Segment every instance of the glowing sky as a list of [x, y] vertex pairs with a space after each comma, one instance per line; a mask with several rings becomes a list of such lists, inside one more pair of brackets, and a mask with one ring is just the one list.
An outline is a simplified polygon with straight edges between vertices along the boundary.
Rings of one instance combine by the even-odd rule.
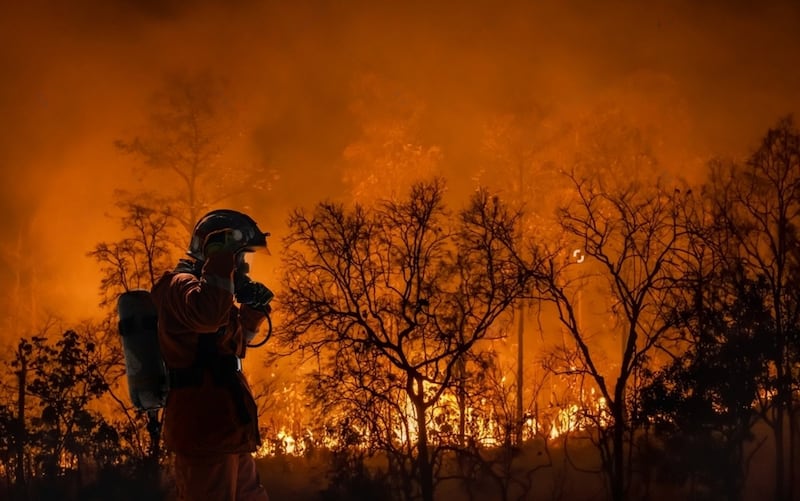
[[[441, 148], [443, 167], [457, 189], [465, 188], [464, 174], [480, 167], [475, 151], [487, 116], [542, 106], [553, 120], [570, 121], [604, 103], [614, 103], [664, 133], [660, 151], [667, 157], [702, 158], [715, 154], [744, 155], [779, 116], [800, 110], [800, 5], [796, 2], [697, 1], [433, 2], [317, 1], [311, 2], [104, 0], [4, 2], [0, 9], [0, 204], [6, 225], [0, 252], [0, 282], [11, 291], [19, 267], [24, 265], [23, 287], [37, 287], [38, 307], [73, 320], [95, 312], [97, 284], [95, 265], [84, 255], [99, 241], [117, 238], [115, 222], [104, 215], [112, 208], [114, 188], [146, 186], [154, 180], [135, 181], [135, 160], [114, 149], [113, 140], [134, 136], [146, 120], [149, 98], [169, 73], [207, 71], [226, 79], [229, 100], [239, 113], [241, 147], [232, 159], [242, 165], [267, 164], [280, 175], [259, 215], [266, 227], [279, 228], [291, 207], [346, 194], [342, 181], [343, 151], [362, 137], [367, 123], [395, 113], [406, 97], [425, 108], [417, 138]], [[360, 109], [362, 76], [377, 75], [387, 95], [372, 96]]]

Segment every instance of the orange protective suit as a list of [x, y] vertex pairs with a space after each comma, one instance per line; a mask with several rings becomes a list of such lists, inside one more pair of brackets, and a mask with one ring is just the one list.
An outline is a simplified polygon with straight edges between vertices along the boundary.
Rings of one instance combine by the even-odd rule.
[[231, 252], [218, 252], [206, 260], [199, 279], [193, 274], [179, 268], [163, 275], [153, 288], [152, 296], [158, 312], [158, 332], [160, 348], [171, 379], [171, 388], [166, 402], [163, 433], [167, 449], [176, 455], [176, 481], [180, 499], [188, 501], [267, 501], [268, 497], [258, 478], [251, 452], [255, 451], [260, 443], [256, 405], [244, 375], [235, 367], [239, 359], [245, 356], [246, 343], [264, 319], [264, 314], [247, 306], [235, 307], [233, 299], [233, 277], [235, 258]]

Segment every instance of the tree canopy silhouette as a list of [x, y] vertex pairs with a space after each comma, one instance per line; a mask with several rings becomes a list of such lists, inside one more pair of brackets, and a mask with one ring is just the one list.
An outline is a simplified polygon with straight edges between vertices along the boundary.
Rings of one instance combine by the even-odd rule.
[[432, 423], [432, 409], [462, 376], [467, 358], [480, 340], [503, 335], [501, 322], [513, 302], [529, 292], [534, 279], [530, 259], [518, 245], [519, 214], [506, 208], [499, 199], [484, 192], [475, 193], [466, 208], [453, 217], [443, 203], [444, 183], [438, 179], [414, 184], [407, 199], [348, 209], [332, 203], [320, 203], [310, 215], [298, 210], [292, 215], [284, 255], [281, 303], [285, 319], [279, 330], [283, 340], [318, 353], [324, 362], [316, 376], [317, 394], [332, 417], [350, 420], [352, 425], [375, 439], [383, 449], [410, 459], [409, 468], [417, 469], [421, 498], [433, 500], [435, 451], [428, 432]]

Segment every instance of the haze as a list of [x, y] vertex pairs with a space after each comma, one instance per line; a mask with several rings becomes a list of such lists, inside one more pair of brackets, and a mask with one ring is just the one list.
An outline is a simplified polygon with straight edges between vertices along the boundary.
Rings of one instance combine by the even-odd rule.
[[[744, 156], [780, 116], [800, 111], [800, 2], [701, 1], [427, 2], [136, 1], [52, 1], [6, 2], [0, 9], [0, 207], [6, 224], [0, 244], [2, 311], [30, 317], [51, 313], [69, 321], [96, 315], [99, 274], [86, 254], [98, 242], [117, 238], [117, 222], [111, 217], [114, 189], [147, 187], [157, 182], [136, 169], [137, 161], [114, 148], [114, 139], [133, 137], [146, 121], [149, 100], [167, 75], [208, 72], [227, 81], [227, 99], [239, 118], [238, 145], [232, 160], [242, 167], [265, 164], [278, 175], [256, 217], [268, 229], [280, 229], [289, 209], [329, 198], [346, 198], [349, 192], [343, 179], [348, 147], [361, 141], [367, 123], [409, 113], [404, 104], [421, 108], [415, 139], [441, 151], [441, 167], [455, 192], [470, 189], [470, 175], [482, 167], [477, 148], [489, 117], [543, 108], [550, 122], [573, 123], [606, 106], [620, 107], [645, 129], [658, 131], [659, 143], [654, 146], [664, 169], [697, 180], [704, 161], [714, 155]], [[364, 78], [375, 80], [386, 95], [364, 96]]]

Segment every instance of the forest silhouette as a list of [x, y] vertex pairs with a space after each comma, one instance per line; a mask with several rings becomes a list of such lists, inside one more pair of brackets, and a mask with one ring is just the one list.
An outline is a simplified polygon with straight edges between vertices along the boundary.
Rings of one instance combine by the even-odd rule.
[[248, 213], [269, 233], [269, 252], [255, 254], [250, 274], [275, 292], [268, 341], [241, 360], [259, 408], [262, 444], [254, 456], [271, 499], [372, 500], [796, 499], [800, 494], [800, 380], [798, 338], [800, 331], [800, 172], [798, 3], [790, 1], [527, 2], [523, 0], [451, 2], [228, 2], [219, 0], [132, 2], [31, 0], [5, 9], [0, 17], [0, 110], [0, 208], [6, 217], [0, 264], [0, 500], [176, 499], [172, 459], [160, 435], [162, 411], [139, 412], [130, 398], [118, 322], [117, 299], [126, 291], [149, 288], [185, 254], [194, 222], [211, 209], [228, 208]]
[[[294, 366], [296, 390], [287, 398], [285, 380], [253, 378], [264, 421], [264, 444], [257, 454], [266, 479], [280, 477], [273, 468], [321, 469], [320, 482], [294, 488], [279, 480], [276, 495], [316, 499], [517, 499], [547, 490], [556, 498], [658, 499], [667, 494], [707, 499], [752, 498], [751, 485], [769, 485], [774, 499], [790, 499], [797, 479], [797, 363], [800, 177], [800, 134], [791, 115], [779, 120], [745, 161], [710, 161], [707, 180], [699, 185], [659, 174], [634, 128], [595, 151], [581, 152], [570, 166], [545, 165], [554, 210], [527, 210], [521, 183], [506, 191], [481, 187], [454, 209], [447, 200], [447, 180], [436, 176], [414, 148], [386, 153], [407, 163], [379, 173], [392, 190], [348, 203], [321, 201], [311, 210], [292, 211], [280, 251], [274, 334], [262, 364]], [[136, 412], [128, 398], [115, 307], [120, 292], [150, 287], [180, 254], [191, 216], [214, 204], [202, 182], [217, 129], [193, 127], [209, 135], [204, 141], [181, 132], [198, 115], [171, 113], [173, 124], [154, 118], [147, 135], [117, 145], [124, 153], [143, 156], [146, 169], [173, 169], [186, 184], [170, 199], [151, 192], [118, 194], [122, 240], [98, 243], [88, 255], [101, 267], [101, 318], [64, 329], [55, 321], [20, 339], [3, 362], [0, 459], [6, 495], [15, 499], [131, 499], [171, 497], [170, 457], [159, 444], [159, 413]], [[522, 381], [513, 379], [514, 324], [535, 310], [540, 333], [528, 336], [536, 368]], [[165, 125], [176, 140], [154, 141], [164, 136], [155, 125]], [[751, 472], [754, 457], [773, 466]], [[189, 110], [197, 103], [172, 101], [172, 106]]]

